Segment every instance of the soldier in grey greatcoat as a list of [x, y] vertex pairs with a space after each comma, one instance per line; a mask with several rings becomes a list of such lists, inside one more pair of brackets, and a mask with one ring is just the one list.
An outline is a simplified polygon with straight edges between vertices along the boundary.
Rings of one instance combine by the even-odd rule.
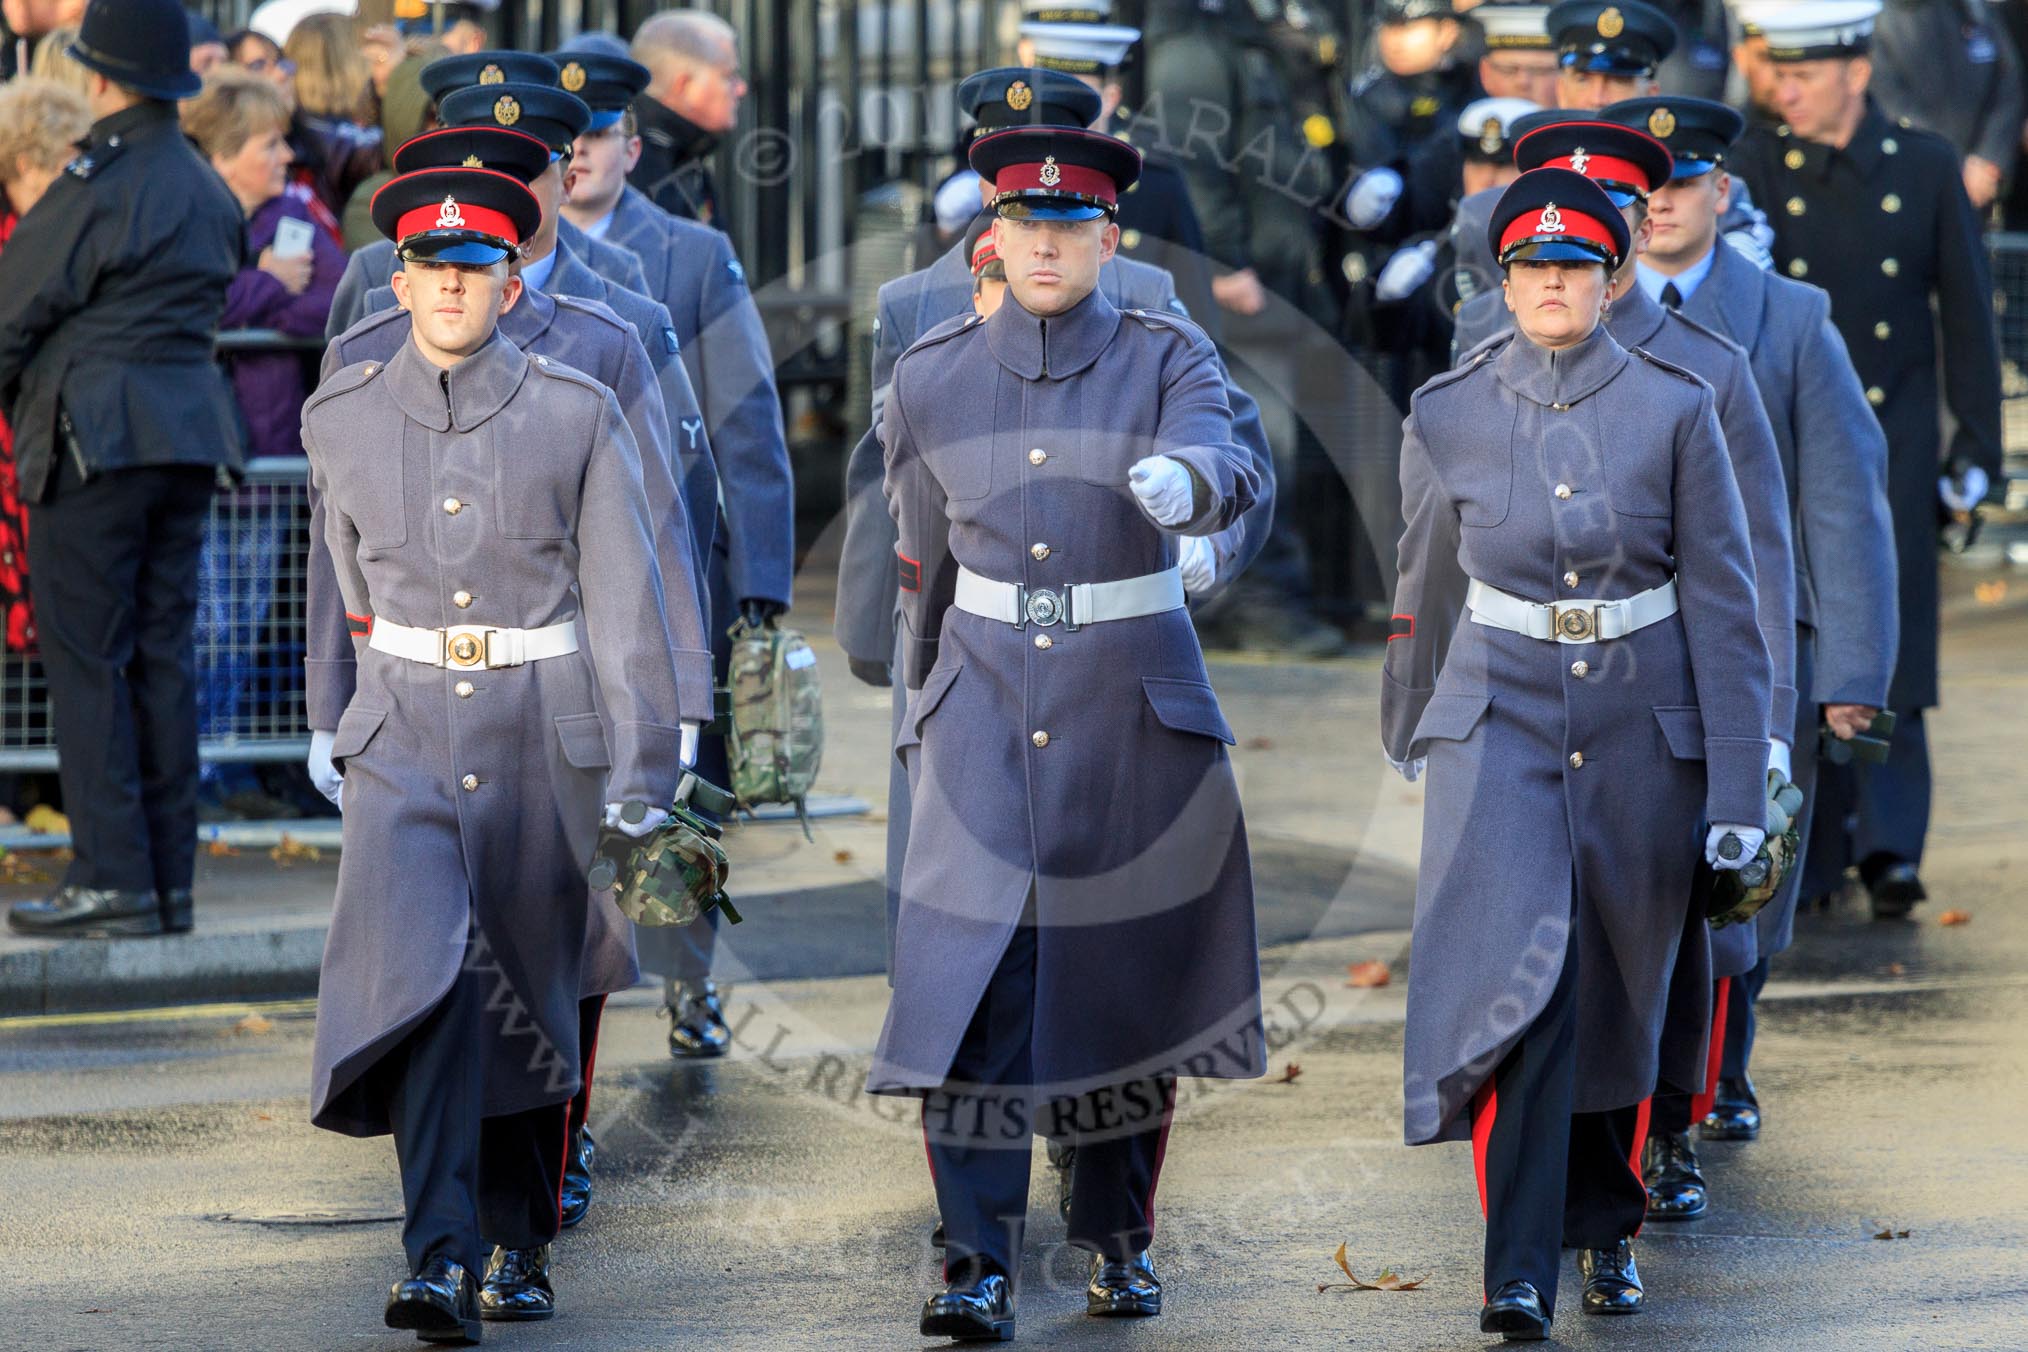
[[[1820, 289], [1761, 269], [1717, 238], [1732, 182], [1723, 159], [1746, 125], [1740, 112], [1715, 102], [1665, 96], [1612, 105], [1601, 116], [1658, 135], [1674, 155], [1673, 177], [1650, 198], [1651, 239], [1638, 267], [1640, 291], [1743, 346], [1771, 422], [1789, 504], [1795, 555], [1797, 705], [1790, 735], [1794, 782], [1805, 795], [1799, 830], [1806, 846], [1815, 799], [1819, 729], [1848, 738], [1885, 704], [1897, 646], [1896, 577], [1886, 489], [1886, 446]], [[1655, 1095], [1644, 1172], [1650, 1190], [1649, 1219], [1684, 1219], [1703, 1213], [1708, 1199], [1688, 1132], [1694, 1118], [1706, 1118], [1705, 1134], [1747, 1139], [1758, 1133], [1759, 1109], [1748, 1071], [1756, 1000], [1766, 979], [1769, 959], [1790, 944], [1802, 868], [1798, 860], [1781, 895], [1753, 919], [1713, 933], [1712, 1066], [1703, 1096], [1666, 1092]]]
[[[1772, 667], [1759, 631], [1747, 519], [1706, 384], [1686, 371], [1620, 345], [1599, 321], [1610, 275], [1631, 248], [1626, 220], [1598, 184], [1564, 169], [1525, 172], [1507, 191], [1489, 227], [1518, 329], [1418, 391], [1404, 429], [1401, 585], [1381, 685], [1386, 755], [1407, 777], [1428, 776], [1405, 1046], [1405, 1129], [1409, 1143], [1473, 1139], [1487, 1214], [1484, 1331], [1538, 1338], [1550, 1327], [1562, 1244], [1580, 1248], [1588, 1311], [1623, 1312], [1637, 1284], [1629, 1241], [1647, 1200], [1632, 1162], [1637, 1106], [1656, 1088], [1662, 1020], [1698, 853], [1723, 868], [1750, 858], [1762, 835]], [[1748, 848], [1737, 862], [1718, 853], [1727, 832]]]
[[[650, 76], [609, 34], [585, 33], [553, 55], [564, 83], [591, 108], [591, 122], [576, 144], [564, 209], [589, 237], [633, 251], [645, 271], [647, 293], [668, 308], [688, 373], [703, 407], [702, 417], [677, 420], [674, 430], [687, 441], [708, 435], [719, 467], [716, 546], [707, 556], [709, 629], [718, 681], [727, 684], [731, 649], [729, 629], [739, 619], [756, 628], [786, 611], [791, 600], [795, 533], [793, 480], [768, 337], [726, 234], [704, 223], [672, 216], [627, 182], [627, 173], [641, 153], [634, 110]], [[639, 935], [643, 966], [664, 976], [671, 1053], [680, 1057], [722, 1055], [731, 1041], [712, 970], [719, 913], [715, 908], [688, 926], [654, 928]], [[731, 772], [724, 737], [706, 736], [698, 768], [706, 780], [729, 785]]]
[[[671, 453], [670, 420], [697, 420], [697, 406], [681, 363], [671, 362], [657, 379], [635, 330], [602, 304], [531, 286], [523, 270], [521, 298], [500, 320], [501, 331], [521, 350], [565, 363], [613, 390], [641, 453], [668, 471], [649, 476], [650, 512], [657, 525], [657, 553], [671, 611], [672, 646], [685, 689], [699, 702], [683, 710], [687, 722], [710, 722], [711, 659], [702, 582], [716, 508], [716, 476], [708, 442], [698, 441], [695, 460]], [[571, 1105], [572, 1142], [563, 1209], [567, 1226], [581, 1220], [590, 1199], [589, 1082], [605, 998], [639, 981], [633, 926], [620, 915], [609, 893], [592, 903], [579, 1037], [586, 1084]], [[550, 162], [542, 141], [495, 125], [432, 129], [394, 151], [395, 170], [456, 166], [475, 158], [524, 180], [541, 175]], [[323, 749], [355, 687], [356, 671], [344, 634], [365, 631], [366, 621], [347, 619], [333, 597], [310, 608], [309, 622], [328, 631], [328, 649], [342, 655], [339, 661], [312, 663], [307, 699], [314, 742], [310, 771], [328, 790], [336, 778]], [[410, 333], [410, 318], [389, 289], [373, 297], [373, 312], [331, 342], [324, 357], [323, 374], [363, 360], [390, 361]], [[567, 259], [547, 274], [548, 287], [580, 285], [582, 267]], [[327, 572], [331, 566], [314, 509], [310, 571]], [[672, 472], [684, 490], [671, 499], [658, 494]], [[702, 527], [692, 513], [694, 506], [705, 511]]]
[[[316, 1125], [353, 1135], [393, 1134], [402, 1170], [409, 1277], [391, 1289], [386, 1322], [430, 1339], [478, 1338], [478, 1318], [544, 1319], [554, 1312], [547, 1253], [557, 1230], [568, 1102], [579, 1088], [579, 1000], [588, 911], [584, 872], [601, 812], [614, 823], [622, 801], [670, 802], [682, 768], [684, 710], [701, 696], [680, 689], [649, 503], [676, 498], [666, 465], [643, 459], [610, 390], [562, 364], [517, 350], [496, 328], [521, 291], [505, 260], [540, 220], [536, 200], [520, 180], [492, 170], [447, 168], [400, 174], [374, 197], [374, 222], [405, 248], [400, 294], [415, 320], [393, 360], [345, 366], [323, 383], [304, 408], [304, 443], [345, 610], [372, 620], [353, 695], [329, 751], [343, 781], [345, 848], [320, 983], [311, 1104]], [[496, 1246], [475, 1289], [482, 1233]], [[313, 660], [337, 657], [314, 632]]]
[[995, 187], [996, 237], [1010, 292], [990, 320], [971, 315], [936, 326], [897, 361], [882, 418], [887, 497], [897, 522], [908, 713], [895, 745], [910, 774], [914, 812], [894, 941], [894, 992], [867, 1084], [873, 1093], [922, 1095], [933, 1178], [946, 1235], [946, 1289], [923, 1308], [925, 1335], [1010, 1337], [1033, 1132], [1077, 1141], [1069, 1239], [1093, 1254], [1086, 1309], [1096, 1315], [1157, 1314], [1162, 1292], [1148, 1257], [1152, 1199], [1178, 1076], [1249, 1077], [1264, 1069], [1253, 902], [1245, 832], [1226, 748], [1233, 739], [1208, 681], [1177, 572], [1178, 536], [1225, 530], [1252, 504], [1257, 479], [1249, 453], [1234, 441], [1212, 345], [1193, 324], [1162, 312], [1117, 310], [1096, 283], [1118, 234], [1109, 217], [1139, 161], [1131, 145], [1084, 129], [1036, 126], [995, 131], [973, 143], [971, 162]]

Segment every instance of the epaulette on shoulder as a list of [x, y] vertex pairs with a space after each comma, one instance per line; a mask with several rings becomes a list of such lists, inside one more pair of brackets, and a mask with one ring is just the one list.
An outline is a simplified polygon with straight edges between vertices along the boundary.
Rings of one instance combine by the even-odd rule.
[[363, 338], [390, 324], [410, 322], [409, 312], [398, 307], [373, 311], [360, 318], [330, 342], [342, 357], [350, 343]]
[[115, 137], [105, 144], [93, 146], [79, 153], [65, 165], [63, 172], [70, 177], [87, 182], [124, 154], [126, 143], [122, 138]]
[[1417, 399], [1463, 379], [1484, 366], [1515, 337], [1514, 329], [1506, 329], [1482, 341], [1460, 357], [1457, 365], [1430, 378], [1413, 395]]
[[602, 396], [608, 391], [606, 387], [575, 368], [542, 354], [530, 354], [529, 359], [536, 371], [549, 377], [583, 387]]
[[632, 329], [611, 307], [602, 302], [580, 297], [552, 294], [551, 299], [561, 308], [566, 308], [593, 318], [610, 327]]
[[1138, 308], [1128, 308], [1122, 312], [1132, 317], [1151, 330], [1176, 332], [1192, 343], [1206, 336], [1203, 329], [1190, 319], [1172, 312]]
[[1635, 345], [1628, 348], [1630, 352], [1656, 367], [1694, 385], [1703, 384], [1701, 378], [1688, 369], [1670, 362], [1640, 346]]
[[366, 386], [385, 370], [387, 363], [377, 360], [367, 360], [346, 365], [335, 371], [314, 390], [304, 405], [305, 416], [322, 405]]
[[974, 311], [953, 317], [937, 324], [920, 336], [902, 355], [906, 356], [919, 350], [944, 343], [957, 336], [971, 331], [983, 325], [985, 318]]

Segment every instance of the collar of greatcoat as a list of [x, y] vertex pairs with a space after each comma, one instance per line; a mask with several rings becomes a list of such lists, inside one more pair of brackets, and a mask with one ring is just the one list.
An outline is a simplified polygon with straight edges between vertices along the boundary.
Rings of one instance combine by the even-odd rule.
[[1720, 238], [1714, 245], [1714, 258], [1708, 275], [1683, 305], [1683, 313], [1751, 351], [1760, 331], [1765, 302], [1765, 277], [1757, 265]]
[[553, 322], [557, 307], [555, 301], [549, 292], [531, 287], [524, 287], [522, 295], [514, 307], [500, 318], [499, 332], [517, 347], [527, 351], [545, 334]]
[[1555, 351], [1536, 345], [1517, 329], [1515, 339], [1504, 347], [1493, 365], [1500, 381], [1521, 396], [1542, 405], [1568, 407], [1591, 395], [1613, 378], [1631, 358], [1602, 322], [1587, 339], [1575, 346]]
[[498, 332], [476, 352], [445, 371], [431, 363], [418, 350], [412, 336], [388, 366], [385, 378], [396, 402], [410, 419], [435, 431], [468, 432], [494, 415], [511, 399], [527, 375], [529, 361], [519, 349]]
[[1026, 379], [1062, 379], [1088, 368], [1110, 344], [1122, 319], [1119, 311], [1105, 295], [1102, 287], [1095, 286], [1092, 292], [1065, 313], [1045, 319], [1027, 312], [1010, 293], [986, 325], [989, 349], [1004, 367]]
[[605, 292], [605, 283], [599, 274], [593, 270], [576, 249], [559, 233], [555, 246], [555, 262], [544, 289], [552, 294], [594, 299], [602, 297]]
[[1607, 322], [1613, 339], [1623, 347], [1646, 346], [1667, 321], [1667, 311], [1659, 302], [1650, 297], [1637, 283], [1623, 295], [1612, 302]]

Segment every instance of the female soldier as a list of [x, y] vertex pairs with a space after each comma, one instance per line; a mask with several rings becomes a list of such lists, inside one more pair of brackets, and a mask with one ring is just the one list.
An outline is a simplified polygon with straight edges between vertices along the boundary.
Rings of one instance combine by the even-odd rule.
[[[1388, 760], [1411, 781], [1427, 766], [1432, 788], [1426, 806], [1405, 1051], [1405, 1127], [1409, 1144], [1472, 1138], [1487, 1225], [1483, 1330], [1520, 1340], [1547, 1336], [1562, 1245], [1581, 1249], [1588, 1313], [1631, 1313], [1641, 1294], [1628, 1243], [1644, 1212], [1635, 1106], [1655, 1087], [1659, 1028], [1699, 844], [1717, 867], [1737, 866], [1758, 849], [1767, 757], [1770, 660], [1755, 623], [1756, 595], [1743, 508], [1704, 382], [1615, 341], [1601, 324], [1608, 277], [1631, 244], [1623, 217], [1596, 183], [1563, 169], [1527, 172], [1504, 193], [1488, 229], [1518, 332], [1417, 392], [1404, 430], [1401, 571], [1381, 701]], [[1737, 861], [1720, 853], [1727, 831], [1740, 837]]]

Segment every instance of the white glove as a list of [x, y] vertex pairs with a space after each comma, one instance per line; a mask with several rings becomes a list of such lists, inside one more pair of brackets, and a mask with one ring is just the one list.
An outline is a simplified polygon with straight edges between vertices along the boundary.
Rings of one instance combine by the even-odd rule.
[[603, 820], [605, 825], [617, 829], [631, 838], [640, 839], [668, 820], [670, 813], [661, 809], [650, 809], [639, 823], [628, 823], [621, 817], [622, 803], [609, 803], [605, 805]]
[[1146, 514], [1159, 525], [1172, 528], [1187, 524], [1194, 515], [1194, 494], [1190, 473], [1182, 463], [1167, 456], [1144, 457], [1129, 470], [1130, 487]]
[[1792, 752], [1788, 742], [1780, 738], [1770, 738], [1768, 767], [1770, 771], [1778, 771], [1784, 781], [1792, 781]]
[[699, 723], [686, 721], [680, 724], [681, 732], [679, 758], [683, 769], [694, 769], [698, 753], [701, 728]]
[[[1710, 827], [1705, 848], [1705, 858], [1715, 871], [1734, 871], [1744, 868], [1757, 854], [1766, 837], [1764, 828], [1728, 823], [1717, 823]], [[1728, 834], [1737, 836], [1743, 847], [1737, 858], [1727, 859], [1719, 854], [1720, 841]]]
[[1428, 240], [1421, 243], [1403, 248], [1392, 255], [1382, 269], [1376, 282], [1375, 291], [1376, 299], [1383, 302], [1394, 302], [1405, 298], [1422, 286], [1435, 271], [1436, 240]]
[[1390, 757], [1385, 757], [1391, 769], [1399, 773], [1406, 782], [1415, 783], [1426, 769], [1427, 758], [1422, 756], [1406, 762], [1397, 761]]
[[314, 787], [333, 804], [342, 808], [341, 798], [343, 778], [333, 764], [331, 753], [336, 734], [331, 731], [313, 730], [306, 762], [306, 769]]
[[1974, 465], [1966, 468], [1962, 480], [1946, 475], [1938, 480], [1939, 494], [1945, 505], [1955, 512], [1967, 512], [1983, 501], [1990, 486], [1989, 476], [1981, 467]]
[[1390, 168], [1382, 167], [1366, 171], [1355, 182], [1345, 197], [1346, 218], [1358, 229], [1370, 229], [1384, 220], [1401, 196], [1404, 186], [1402, 175]]
[[1209, 591], [1216, 581], [1216, 552], [1209, 538], [1200, 536], [1186, 536], [1181, 538], [1178, 565], [1186, 595], [1200, 596]]

